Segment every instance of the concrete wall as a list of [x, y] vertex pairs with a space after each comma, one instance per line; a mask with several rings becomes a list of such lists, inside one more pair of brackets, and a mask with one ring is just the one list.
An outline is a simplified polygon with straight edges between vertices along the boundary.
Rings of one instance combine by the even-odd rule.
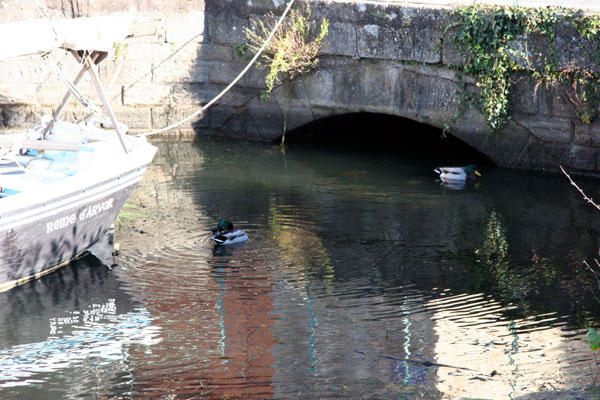
[[[353, 112], [372, 112], [400, 116], [442, 128], [458, 113], [461, 91], [458, 78], [450, 66], [461, 63], [461, 53], [453, 45], [451, 9], [406, 6], [401, 2], [358, 2], [350, 0], [313, 1], [313, 17], [331, 19], [331, 28], [317, 70], [278, 87], [268, 101], [260, 100], [259, 95], [264, 86], [264, 71], [253, 68], [203, 119], [185, 125], [174, 133], [195, 131], [201, 134], [216, 134], [260, 140], [274, 140], [282, 134], [286, 114], [288, 130], [324, 117]], [[159, 128], [194, 112], [227, 85], [246, 64], [236, 53], [235, 47], [244, 42], [243, 28], [252, 16], [260, 16], [269, 11], [282, 12], [286, 2], [274, 0], [243, 1], [239, 0], [173, 1], [160, 4], [156, 1], [112, 2], [110, 7], [101, 7], [90, 1], [65, 6], [66, 1], [48, 0], [48, 10], [56, 15], [84, 15], [133, 10], [137, 18], [134, 37], [128, 41], [121, 72], [110, 90], [120, 118], [134, 130]], [[455, 123], [453, 134], [487, 155], [499, 165], [519, 168], [555, 171], [560, 163], [581, 174], [600, 175], [600, 120], [586, 126], [576, 117], [573, 107], [556, 93], [537, 87], [529, 78], [518, 79], [513, 96], [513, 117], [501, 132], [492, 133], [479, 112], [470, 109]], [[5, 106], [0, 123], [9, 126], [21, 125], [32, 118], [31, 110], [47, 112], [60, 96], [62, 85], [47, 66], [20, 60], [8, 65], [0, 63], [0, 98], [16, 100]], [[562, 27], [556, 41], [562, 63], [591, 64], [584, 50], [586, 46], [573, 30]], [[109, 82], [119, 62], [107, 61], [100, 72]], [[545, 52], [545, 44], [532, 41], [530, 53]], [[81, 115], [81, 110], [72, 104], [73, 115]], [[398, 134], [416, 134], [399, 130]], [[0, 7], [8, 1], [0, 0]]]

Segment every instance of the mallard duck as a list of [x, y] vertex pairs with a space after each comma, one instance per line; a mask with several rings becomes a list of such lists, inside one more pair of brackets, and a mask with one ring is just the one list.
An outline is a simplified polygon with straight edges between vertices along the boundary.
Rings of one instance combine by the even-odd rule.
[[474, 179], [481, 176], [475, 165], [470, 164], [463, 167], [439, 167], [433, 170], [440, 175], [440, 179], [444, 182], [463, 182], [469, 179]]
[[248, 236], [243, 230], [239, 229], [234, 229], [234, 226], [231, 222], [224, 219], [221, 219], [218, 223], [216, 228], [211, 229], [213, 235], [211, 238], [216, 244], [220, 245], [224, 245], [235, 244], [244, 242], [248, 240]]

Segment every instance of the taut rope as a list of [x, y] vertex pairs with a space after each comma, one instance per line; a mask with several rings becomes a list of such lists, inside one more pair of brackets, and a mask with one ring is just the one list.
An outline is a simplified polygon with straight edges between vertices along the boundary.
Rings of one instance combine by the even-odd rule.
[[139, 134], [138, 136], [149, 136], [162, 133], [175, 128], [180, 125], [185, 123], [202, 114], [228, 92], [247, 72], [263, 53], [281, 24], [289, 12], [295, 0], [290, 0], [286, 8], [261, 47], [245, 67], [227, 87], [211, 100], [197, 111], [175, 123], [163, 128]]

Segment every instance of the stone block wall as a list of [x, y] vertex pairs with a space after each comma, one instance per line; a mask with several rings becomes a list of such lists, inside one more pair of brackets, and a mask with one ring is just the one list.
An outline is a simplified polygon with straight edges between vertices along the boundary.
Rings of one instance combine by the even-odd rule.
[[[130, 131], [138, 132], [159, 128], [195, 111], [199, 104], [194, 94], [197, 84], [206, 84], [208, 77], [198, 58], [204, 42], [204, 0], [181, 0], [109, 1], [85, 2], [74, 0], [47, 0], [43, 2], [24, 2], [16, 0], [0, 0], [0, 23], [31, 19], [55, 19], [126, 13], [133, 16], [132, 37], [123, 41], [113, 55], [99, 65], [99, 73], [119, 119], [130, 127]], [[59, 70], [68, 78], [74, 78], [79, 68], [75, 59], [62, 50], [56, 50], [45, 60], [36, 55], [0, 62], [0, 129], [12, 129], [36, 123], [41, 115], [50, 114], [67, 90], [60, 77]], [[66, 108], [64, 117], [78, 120], [90, 113], [72, 98]], [[89, 79], [85, 77], [77, 87], [99, 107], [101, 103]], [[174, 131], [174, 135], [193, 132], [192, 124], [187, 124]]]
[[[312, 0], [311, 5], [314, 19], [329, 18], [331, 25], [317, 70], [278, 87], [268, 101], [258, 101], [258, 92], [264, 72], [253, 72], [256, 79], [246, 81], [236, 88], [228, 100], [209, 112], [208, 126], [226, 135], [267, 140], [273, 140], [281, 136], [286, 118], [286, 128], [291, 129], [323, 117], [354, 112], [369, 112], [391, 114], [443, 128], [459, 114], [461, 90], [460, 80], [453, 67], [465, 62], [464, 53], [457, 48], [454, 39], [457, 19], [449, 8], [406, 6], [401, 2], [367, 2], [347, 0]], [[516, 76], [511, 99], [513, 117], [500, 132], [493, 132], [477, 109], [467, 110], [454, 124], [452, 133], [488, 156], [499, 165], [518, 168], [557, 171], [559, 165], [567, 166], [576, 173], [586, 175], [600, 175], [600, 153], [597, 138], [600, 133], [600, 120], [586, 126], [576, 115], [574, 107], [557, 92], [539, 85], [533, 79]], [[206, 40], [215, 45], [233, 48], [244, 41], [242, 32], [249, 18], [262, 16], [270, 10], [279, 16], [286, 5], [283, 1], [263, 1], [207, 0], [205, 11], [207, 24]], [[557, 28], [556, 46], [560, 66], [572, 64], [595, 68], [595, 52], [570, 24], [562, 23]], [[529, 62], [538, 63], [539, 58], [545, 56], [549, 47], [543, 38], [529, 38], [527, 47]], [[222, 65], [221, 80], [231, 79], [244, 64], [235, 59]], [[467, 78], [468, 89], [476, 94], [475, 83]], [[514, 46], [523, 48], [523, 43], [515, 42]]]

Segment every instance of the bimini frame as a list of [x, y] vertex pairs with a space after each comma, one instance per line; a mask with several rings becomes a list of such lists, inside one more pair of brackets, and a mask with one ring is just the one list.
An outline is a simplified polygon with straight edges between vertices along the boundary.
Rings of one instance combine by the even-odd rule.
[[[68, 90], [43, 131], [42, 139], [46, 138], [62, 113], [71, 95], [82, 101], [75, 87], [84, 75], [88, 73], [116, 132], [124, 152], [129, 153], [124, 137], [125, 133], [118, 123], [114, 113], [99, 77], [97, 65], [106, 58], [116, 43], [129, 36], [132, 22], [132, 15], [120, 15], [104, 16], [70, 19], [51, 20], [47, 19], [22, 21], [0, 24], [0, 37], [10, 37], [15, 39], [4, 44], [0, 48], [0, 61], [27, 55], [40, 54], [47, 54], [58, 48], [64, 49], [70, 52], [82, 66], [72, 83], [59, 70], [59, 74], [67, 86]], [[47, 143], [43, 140], [38, 140], [36, 145], [28, 147], [34, 148], [38, 147], [47, 148], [53, 145], [68, 147], [67, 144], [53, 143]], [[21, 144], [6, 140], [0, 139], [0, 145]]]
[[113, 126], [116, 131], [122, 147], [125, 153], [128, 153], [124, 138], [125, 133], [121, 130], [111, 105], [106, 95], [97, 70], [97, 65], [107, 57], [108, 53], [105, 51], [94, 50], [90, 51], [67, 49], [77, 60], [82, 66], [72, 83], [66, 81], [68, 89], [58, 107], [53, 113], [52, 119], [48, 123], [43, 132], [42, 138], [45, 138], [61, 115], [70, 97], [74, 91], [73, 89], [82, 78], [86, 72], [88, 72]]

